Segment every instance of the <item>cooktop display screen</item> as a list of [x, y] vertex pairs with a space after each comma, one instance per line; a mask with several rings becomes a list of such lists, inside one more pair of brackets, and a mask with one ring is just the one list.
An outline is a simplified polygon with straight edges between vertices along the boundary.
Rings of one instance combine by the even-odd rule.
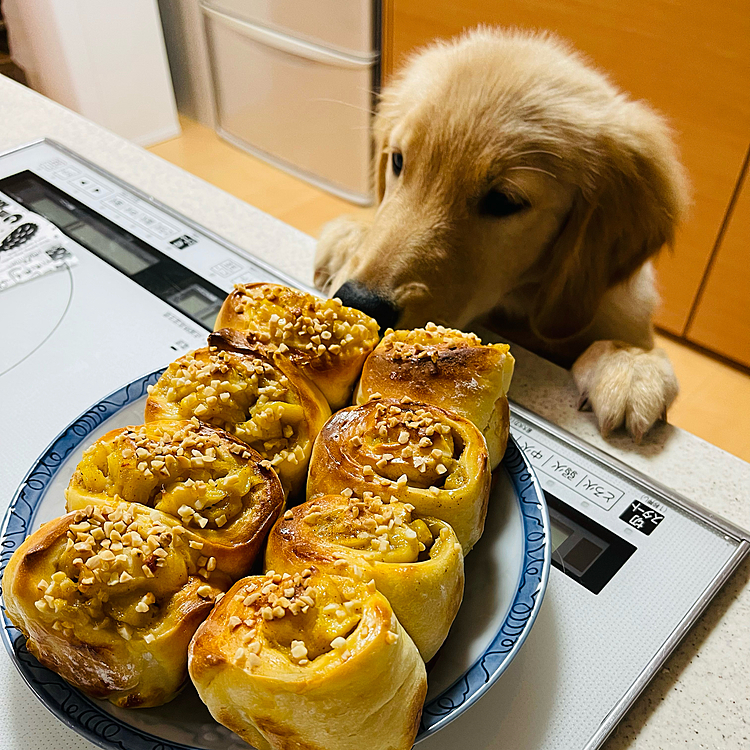
[[0, 190], [27, 208], [43, 216], [57, 226], [61, 231], [114, 268], [206, 329], [211, 330], [226, 293], [221, 289], [163, 253], [60, 190], [32, 172], [24, 171], [0, 181]]
[[543, 490], [548, 504], [552, 536], [552, 564], [593, 593], [598, 594], [628, 560], [636, 550], [635, 546], [576, 510], [548, 491]]

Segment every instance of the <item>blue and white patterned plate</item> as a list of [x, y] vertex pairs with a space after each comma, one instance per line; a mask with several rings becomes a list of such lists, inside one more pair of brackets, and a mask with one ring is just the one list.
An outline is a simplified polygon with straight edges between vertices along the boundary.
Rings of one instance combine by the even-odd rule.
[[[518, 653], [537, 616], [547, 584], [550, 564], [550, 527], [544, 496], [529, 463], [511, 436], [501, 469], [496, 473], [484, 535], [466, 559], [466, 586], [462, 605], [449, 636], [429, 671], [429, 690], [416, 743], [424, 741], [462, 713], [491, 687]], [[244, 750], [249, 746], [213, 720], [190, 685], [175, 700], [163, 707], [128, 711], [85, 696], [54, 673], [41, 666], [26, 649], [24, 636], [8, 622], [3, 603], [0, 613], [2, 641], [24, 679], [43, 704], [64, 723], [99, 746], [111, 750]], [[33, 529], [65, 512], [63, 492], [84, 449], [105, 432], [121, 426], [141, 423], [148, 385], [156, 382], [162, 371], [156, 371], [125, 386], [91, 407], [58, 436], [33, 466], [11, 502], [0, 530], [0, 573], [4, 570], [13, 552]]]

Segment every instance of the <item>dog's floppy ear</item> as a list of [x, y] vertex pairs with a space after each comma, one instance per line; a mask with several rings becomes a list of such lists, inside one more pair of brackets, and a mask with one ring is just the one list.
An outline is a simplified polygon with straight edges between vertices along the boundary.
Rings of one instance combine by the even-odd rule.
[[373, 126], [374, 140], [373, 167], [375, 192], [378, 204], [382, 202], [385, 193], [386, 173], [389, 161], [388, 144], [392, 128], [390, 116], [384, 110], [387, 105], [387, 100], [381, 100]]
[[[407, 85], [407, 76], [410, 66], [408, 65], [392, 77], [388, 84], [381, 92], [373, 124], [374, 149], [373, 154], [373, 175], [377, 204], [381, 203], [385, 194], [386, 184], [386, 174], [389, 163], [389, 147], [391, 136], [394, 126], [402, 116], [402, 105], [404, 101], [404, 90]], [[410, 63], [419, 56], [410, 59]]]
[[640, 102], [625, 102], [606, 132], [597, 133], [593, 148], [587, 149], [582, 169], [587, 178], [578, 188], [574, 204], [560, 233], [546, 257], [547, 264], [531, 317], [531, 326], [536, 334], [547, 340], [565, 339], [585, 329], [593, 320], [603, 296], [608, 288], [627, 279], [665, 244], [672, 244], [677, 223], [686, 208], [688, 200], [687, 182], [667, 128], [662, 119]]

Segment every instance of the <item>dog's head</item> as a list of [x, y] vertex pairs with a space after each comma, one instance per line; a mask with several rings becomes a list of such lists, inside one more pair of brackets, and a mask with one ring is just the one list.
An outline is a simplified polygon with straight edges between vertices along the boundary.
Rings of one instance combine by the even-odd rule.
[[605, 289], [624, 280], [673, 237], [675, 224], [686, 203], [686, 182], [668, 131], [662, 119], [642, 103], [631, 101], [561, 42], [547, 36], [480, 29], [449, 43], [438, 43], [417, 54], [383, 93], [375, 123], [375, 184], [379, 203], [372, 226], [336, 242], [321, 242], [316, 263], [317, 286], [385, 319], [388, 325], [415, 326], [430, 320], [460, 327], [496, 306], [527, 319], [537, 336], [559, 340], [580, 331], [592, 320]]

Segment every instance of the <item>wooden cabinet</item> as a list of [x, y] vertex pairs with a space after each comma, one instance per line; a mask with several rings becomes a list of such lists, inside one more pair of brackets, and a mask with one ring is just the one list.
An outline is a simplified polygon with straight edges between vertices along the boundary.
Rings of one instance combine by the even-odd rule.
[[750, 180], [748, 160], [746, 160], [741, 180], [727, 220], [725, 230], [708, 271], [686, 331], [686, 337], [691, 341], [750, 367]]
[[[750, 0], [728, 0], [710, 6], [695, 0], [548, 0], [384, 0], [384, 77], [401, 64], [409, 52], [435, 38], [449, 37], [482, 23], [550, 30], [568, 39], [594, 63], [634, 97], [647, 100], [670, 120], [693, 186], [693, 207], [679, 234], [674, 252], [664, 251], [657, 263], [663, 303], [655, 322], [664, 329], [679, 336], [688, 336], [687, 326], [712, 257], [716, 258], [723, 225], [739, 180], [750, 136]], [[735, 290], [736, 313], [750, 329], [750, 293], [745, 275], [745, 288]], [[707, 312], [693, 314], [693, 340], [710, 341], [714, 337], [704, 327], [717, 318]], [[750, 247], [737, 240], [734, 264], [750, 266]], [[723, 347], [720, 352], [739, 361], [745, 361]], [[716, 281], [705, 288], [707, 292], [721, 282]], [[725, 269], [724, 263], [714, 264], [716, 269]]]

